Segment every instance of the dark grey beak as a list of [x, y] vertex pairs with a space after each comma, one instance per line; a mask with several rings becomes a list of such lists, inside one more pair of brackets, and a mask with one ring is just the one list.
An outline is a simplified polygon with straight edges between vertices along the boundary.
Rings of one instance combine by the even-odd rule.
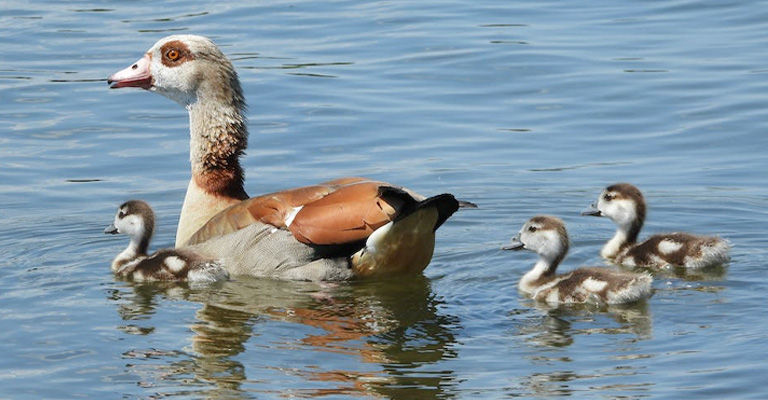
[[110, 224], [104, 231], [105, 234], [118, 234], [118, 230], [115, 226], [114, 224]]
[[597, 208], [597, 203], [593, 203], [587, 208], [583, 210], [580, 214], [583, 216], [594, 216], [601, 217], [602, 215], [601, 211]]
[[517, 251], [522, 250], [524, 249], [524, 245], [522, 241], [520, 240], [520, 236], [518, 233], [518, 235], [512, 238], [510, 244], [501, 248], [501, 250], [510, 250]]

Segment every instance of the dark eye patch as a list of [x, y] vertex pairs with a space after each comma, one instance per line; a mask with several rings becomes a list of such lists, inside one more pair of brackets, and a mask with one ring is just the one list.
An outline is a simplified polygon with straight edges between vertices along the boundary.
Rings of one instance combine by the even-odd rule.
[[194, 59], [194, 56], [187, 45], [180, 41], [175, 40], [165, 43], [160, 50], [162, 64], [167, 67], [175, 67], [182, 64], [187, 61]]

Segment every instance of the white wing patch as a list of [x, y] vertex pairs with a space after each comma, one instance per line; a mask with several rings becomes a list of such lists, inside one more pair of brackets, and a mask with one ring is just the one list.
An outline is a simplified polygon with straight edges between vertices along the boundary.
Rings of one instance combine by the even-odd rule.
[[383, 244], [387, 238], [387, 235], [393, 226], [393, 222], [389, 222], [382, 226], [377, 229], [370, 235], [366, 241], [366, 251], [376, 251], [377, 246]]
[[666, 260], [659, 256], [655, 254], [650, 254], [649, 261], [646, 265], [645, 263], [644, 266], [660, 268], [662, 268], [670, 265]]
[[301, 210], [303, 206], [304, 205], [293, 208], [290, 213], [286, 216], [285, 221], [286, 226], [289, 227], [292, 223], [297, 215]]
[[146, 277], [145, 276], [141, 270], [137, 270], [133, 272], [133, 276], [131, 277], [136, 281], [140, 281], [138, 282], [145, 281]]
[[637, 264], [634, 257], [633, 256], [629, 256], [622, 259], [620, 264], [623, 265], [631, 267], [633, 267], [637, 266]]
[[591, 292], [599, 292], [603, 290], [608, 284], [608, 282], [601, 280], [596, 279], [589, 277], [583, 281], [581, 285], [586, 291]]
[[682, 248], [683, 243], [676, 242], [670, 239], [665, 239], [659, 242], [658, 248], [661, 254], [668, 254], [676, 252]]
[[549, 291], [546, 296], [546, 302], [551, 303], [559, 303], [560, 299], [559, 289], [558, 288], [554, 288], [550, 290]]
[[164, 264], [168, 269], [171, 272], [175, 274], [183, 270], [187, 265], [186, 261], [176, 256], [170, 256], [165, 258]]

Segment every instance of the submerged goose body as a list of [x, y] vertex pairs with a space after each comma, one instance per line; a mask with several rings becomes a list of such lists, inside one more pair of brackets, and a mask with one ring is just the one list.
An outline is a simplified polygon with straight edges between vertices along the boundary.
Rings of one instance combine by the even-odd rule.
[[162, 249], [148, 256], [148, 247], [154, 232], [155, 222], [154, 212], [148, 204], [139, 200], [131, 200], [121, 205], [116, 213], [114, 221], [104, 232], [108, 234], [127, 234], [131, 239], [127, 248], [114, 259], [111, 266], [112, 271], [118, 276], [139, 281], [177, 281], [210, 282], [228, 279], [228, 273], [219, 262], [201, 255], [189, 249]]
[[556, 269], [567, 254], [569, 247], [568, 235], [563, 221], [555, 217], [542, 215], [534, 217], [525, 223], [517, 236], [513, 238], [510, 245], [502, 248], [506, 250], [530, 250], [536, 252], [539, 258], [533, 269], [524, 275], [519, 282], [519, 290], [536, 300], [552, 303], [580, 303], [617, 304], [630, 303], [649, 298], [652, 294], [651, 284], [653, 279], [648, 273], [637, 274], [606, 269], [598, 267], [584, 267], [560, 275], [556, 275]]
[[[188, 110], [190, 118], [190, 155], [192, 175], [182, 209], [176, 239], [176, 246], [202, 246], [213, 253], [238, 252], [241, 256], [227, 266], [232, 274], [298, 279], [310, 279], [327, 274], [339, 279], [410, 274], [421, 272], [430, 261], [434, 250], [435, 230], [460, 207], [460, 203], [449, 193], [428, 198], [401, 187], [378, 181], [358, 177], [342, 178], [311, 186], [296, 188], [250, 198], [243, 187], [244, 174], [239, 160], [246, 147], [248, 135], [244, 113], [245, 101], [236, 71], [231, 63], [210, 39], [193, 35], [173, 35], [160, 40], [135, 64], [110, 76], [108, 80], [112, 88], [137, 87], [156, 92], [177, 102]], [[292, 274], [274, 273], [284, 265], [291, 265]], [[336, 272], [342, 267], [352, 271], [343, 278]]]
[[695, 235], [682, 232], [652, 235], [642, 242], [638, 242], [638, 237], [644, 223], [646, 214], [646, 205], [642, 194], [638, 188], [628, 183], [617, 183], [604, 189], [597, 201], [584, 211], [582, 215], [609, 217], [617, 226], [617, 231], [601, 250], [601, 255], [617, 264], [634, 267], [662, 268], [668, 266], [679, 266], [689, 268], [700, 268], [723, 265], [729, 261], [730, 243], [721, 237]]

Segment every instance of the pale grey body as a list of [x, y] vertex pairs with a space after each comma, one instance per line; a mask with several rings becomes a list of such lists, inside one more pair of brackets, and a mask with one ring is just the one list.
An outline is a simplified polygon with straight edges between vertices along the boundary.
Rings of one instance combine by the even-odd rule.
[[315, 249], [296, 240], [289, 231], [258, 222], [230, 234], [213, 238], [203, 243], [185, 248], [210, 258], [218, 259], [232, 276], [243, 275], [293, 280], [326, 281], [343, 281], [355, 278], [347, 257], [319, 258]]

